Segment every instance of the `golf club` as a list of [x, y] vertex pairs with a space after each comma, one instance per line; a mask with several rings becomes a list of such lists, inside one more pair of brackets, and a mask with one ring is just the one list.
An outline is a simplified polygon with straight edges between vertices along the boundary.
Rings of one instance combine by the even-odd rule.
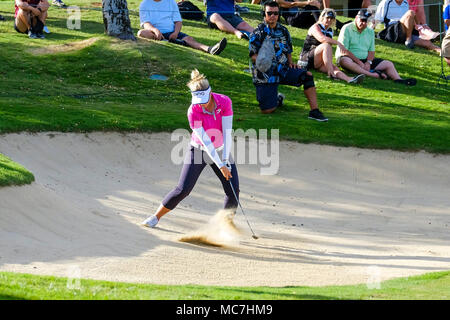
[[233, 186], [231, 182], [231, 180], [229, 180], [230, 185], [236, 200], [238, 203], [239, 207], [240, 207], [244, 217], [245, 217], [247, 223], [252, 233], [252, 238], [254, 239], [258, 239], [258, 238], [255, 234], [246, 216], [238, 198], [236, 194]]

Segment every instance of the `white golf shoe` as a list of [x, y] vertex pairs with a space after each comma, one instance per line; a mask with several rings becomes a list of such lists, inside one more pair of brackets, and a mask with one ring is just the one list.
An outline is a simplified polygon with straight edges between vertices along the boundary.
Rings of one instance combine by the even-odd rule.
[[154, 215], [153, 215], [149, 217], [142, 222], [141, 225], [146, 227], [153, 228], [157, 225], [159, 221], [157, 217]]

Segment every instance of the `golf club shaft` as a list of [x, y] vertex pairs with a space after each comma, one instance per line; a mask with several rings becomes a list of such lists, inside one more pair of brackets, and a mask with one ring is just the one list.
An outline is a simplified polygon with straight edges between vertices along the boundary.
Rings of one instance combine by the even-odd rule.
[[239, 207], [240, 207], [244, 217], [245, 218], [248, 225], [251, 231], [254, 238], [257, 237], [254, 232], [246, 216], [242, 207], [235, 191], [232, 183], [230, 179], [229, 181], [230, 185], [236, 200], [238, 203]]

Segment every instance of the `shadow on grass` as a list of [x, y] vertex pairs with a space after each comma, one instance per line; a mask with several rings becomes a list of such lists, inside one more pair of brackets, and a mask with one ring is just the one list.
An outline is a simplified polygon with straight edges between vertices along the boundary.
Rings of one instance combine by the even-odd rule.
[[26, 299], [25, 298], [11, 295], [8, 295], [0, 294], [0, 300], [28, 300]]
[[[264, 291], [255, 289], [251, 289], [245, 290], [246, 289], [238, 290], [240, 289], [231, 288], [215, 287], [215, 291], [216, 290], [220, 292], [225, 292], [230, 295], [239, 295], [240, 292], [243, 295], [254, 294], [262, 297], [256, 297], [256, 299], [264, 299], [264, 295], [274, 295], [278, 297], [281, 297], [285, 299], [300, 300], [339, 300], [340, 298], [332, 296], [323, 295], [315, 294], [289, 293]], [[300, 290], [303, 288], [295, 287], [291, 287], [295, 290]], [[285, 288], [290, 288], [288, 287], [282, 287]]]

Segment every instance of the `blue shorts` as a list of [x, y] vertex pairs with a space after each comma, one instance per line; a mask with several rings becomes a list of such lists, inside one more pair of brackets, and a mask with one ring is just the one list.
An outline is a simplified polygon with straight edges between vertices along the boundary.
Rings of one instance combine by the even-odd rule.
[[[232, 28], [237, 28], [238, 25], [244, 21], [241, 17], [235, 14], [220, 14], [221, 17], [228, 22], [234, 27]], [[207, 22], [209, 27], [212, 28], [218, 29], [216, 25], [210, 21], [210, 16], [207, 17]]]
[[280, 76], [280, 83], [255, 84], [257, 101], [259, 102], [259, 106], [261, 110], [266, 110], [276, 108], [278, 105], [278, 86], [279, 84], [299, 87], [303, 84], [305, 90], [315, 86], [314, 84], [313, 77], [307, 75], [307, 71], [304, 69], [289, 68], [285, 76]]
[[[188, 36], [187, 34], [180, 32], [179, 33], [177, 37], [177, 40], [181, 40]], [[169, 32], [161, 34], [163, 35], [164, 39], [168, 40], [170, 36], [173, 32]]]

